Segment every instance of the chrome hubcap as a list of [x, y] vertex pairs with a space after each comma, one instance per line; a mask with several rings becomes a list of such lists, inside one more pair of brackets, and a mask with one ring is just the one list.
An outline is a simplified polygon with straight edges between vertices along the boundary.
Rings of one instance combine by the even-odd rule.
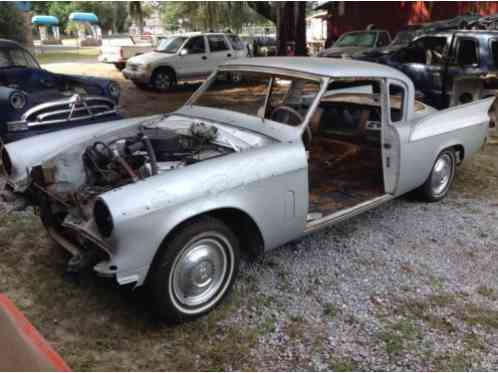
[[156, 76], [155, 83], [156, 87], [162, 89], [168, 89], [170, 86], [170, 79], [168, 75], [169, 74], [162, 73], [158, 73]]
[[227, 256], [227, 251], [229, 244], [224, 238], [213, 233], [213, 235], [195, 241], [186, 246], [182, 253], [176, 258], [172, 272], [172, 288], [174, 297], [181, 307], [198, 307], [203, 305], [217, 295], [226, 282], [227, 273], [229, 268], [230, 260]]
[[437, 161], [433, 169], [431, 180], [431, 186], [434, 194], [438, 195], [444, 192], [448, 186], [452, 175], [452, 164], [453, 162], [451, 156], [447, 154], [443, 154]]

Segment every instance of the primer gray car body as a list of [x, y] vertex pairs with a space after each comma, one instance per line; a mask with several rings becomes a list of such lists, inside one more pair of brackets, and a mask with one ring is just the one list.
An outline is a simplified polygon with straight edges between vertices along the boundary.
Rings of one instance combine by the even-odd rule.
[[[409, 78], [399, 71], [386, 66], [363, 62], [316, 58], [259, 58], [238, 61], [221, 66], [220, 70], [236, 73], [242, 71], [262, 71], [286, 76], [311, 77], [321, 83], [321, 89], [302, 125], [295, 127], [243, 114], [191, 105], [192, 99], [176, 112], [169, 115], [129, 119], [76, 128], [21, 141], [5, 146], [11, 164], [9, 187], [17, 194], [26, 193], [33, 181], [33, 170], [40, 165], [43, 173], [50, 169], [57, 183], [77, 190], [86, 182], [81, 160], [83, 150], [97, 139], [104, 141], [133, 131], [141, 125], [184, 131], [196, 120], [218, 128], [218, 142], [235, 150], [231, 153], [202, 162], [158, 174], [100, 194], [97, 198], [105, 203], [112, 215], [114, 228], [109, 237], [101, 236], [92, 217], [86, 222], [65, 222], [66, 226], [78, 239], [71, 242], [49, 229], [51, 236], [73, 254], [79, 253], [78, 241], [90, 240], [108, 254], [106, 258], [93, 267], [99, 275], [115, 277], [119, 284], [143, 285], [158, 249], [167, 236], [183, 222], [193, 217], [215, 211], [235, 211], [249, 218], [256, 226], [262, 240], [262, 249], [269, 250], [311, 232], [360, 213], [421, 186], [428, 178], [440, 151], [452, 147], [459, 149], [461, 159], [470, 157], [479, 150], [486, 140], [490, 120], [488, 113], [494, 99], [487, 99], [439, 111], [428, 107], [415, 111], [414, 88]], [[326, 87], [332, 80], [377, 79], [382, 86], [381, 109], [387, 113], [390, 104], [385, 88], [394, 83], [405, 89], [404, 104], [406, 109], [402, 121], [392, 124], [387, 117], [383, 119], [381, 131], [385, 194], [357, 206], [315, 219], [309, 219], [308, 158], [301, 138], [321, 97], [326, 94]], [[203, 93], [204, 86], [193, 96]]]

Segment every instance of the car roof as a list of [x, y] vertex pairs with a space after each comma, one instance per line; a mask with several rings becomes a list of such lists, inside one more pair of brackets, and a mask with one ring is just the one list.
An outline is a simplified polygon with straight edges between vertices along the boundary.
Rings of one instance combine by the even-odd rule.
[[498, 35], [498, 30], [464, 30], [460, 29], [452, 30], [446, 30], [442, 29], [438, 30], [434, 30], [430, 30], [425, 32], [420, 36], [442, 35], [454, 35], [458, 34], [465, 35], [474, 35], [472, 34], [479, 35], [485, 35], [487, 34], [495, 36]]
[[1, 39], [0, 37], [0, 46], [1, 48], [10, 47], [24, 48], [22, 45], [15, 41], [7, 39]]
[[230, 67], [266, 68], [291, 71], [300, 73], [317, 75], [326, 77], [343, 78], [357, 77], [366, 78], [390, 78], [400, 80], [409, 84], [410, 80], [405, 74], [395, 69], [388, 66], [369, 62], [347, 59], [312, 57], [258, 57], [256, 58], [244, 58], [225, 63], [223, 66]]
[[363, 33], [374, 32], [378, 33], [383, 32], [387, 32], [387, 30], [382, 29], [378, 29], [374, 28], [376, 29], [353, 30], [348, 32], [346, 32], [342, 35], [356, 33]]

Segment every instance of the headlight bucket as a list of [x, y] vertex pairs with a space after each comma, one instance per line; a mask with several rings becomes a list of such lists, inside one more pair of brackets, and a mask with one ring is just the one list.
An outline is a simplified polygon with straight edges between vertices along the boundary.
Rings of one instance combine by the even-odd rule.
[[120, 86], [115, 82], [111, 82], [108, 86], [108, 90], [109, 94], [112, 98], [116, 99], [120, 97]]
[[19, 91], [15, 91], [10, 95], [9, 100], [9, 102], [12, 108], [19, 111], [25, 108], [25, 107], [27, 103], [27, 99], [24, 93]]
[[109, 237], [114, 229], [114, 225], [112, 215], [107, 205], [103, 200], [99, 198], [96, 201], [94, 205], [94, 217], [97, 228], [101, 235], [105, 237]]

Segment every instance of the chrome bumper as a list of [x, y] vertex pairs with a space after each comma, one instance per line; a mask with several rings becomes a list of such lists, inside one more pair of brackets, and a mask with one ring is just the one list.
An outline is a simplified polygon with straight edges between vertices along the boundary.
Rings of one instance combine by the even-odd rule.
[[140, 71], [130, 70], [126, 67], [122, 72], [125, 78], [134, 81], [142, 83], [149, 83], [152, 75], [144, 71]]

